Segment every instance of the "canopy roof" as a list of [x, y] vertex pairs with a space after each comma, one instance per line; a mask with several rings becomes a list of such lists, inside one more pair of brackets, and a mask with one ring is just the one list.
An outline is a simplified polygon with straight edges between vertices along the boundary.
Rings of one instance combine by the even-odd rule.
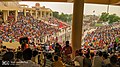
[[[120, 0], [85, 0], [85, 4], [86, 3], [99, 4], [107, 4], [116, 5], [120, 5]], [[12, 0], [15, 1], [35, 1], [48, 2], [73, 2], [75, 0]], [[7, 1], [12, 1], [10, 0], [4, 0]]]
[[0, 2], [0, 9], [2, 10], [6, 10], [8, 8], [6, 7]]
[[14, 2], [14, 4], [12, 1], [8, 2], [1, 1], [0, 4], [0, 10], [21, 10], [20, 6], [19, 8], [19, 3], [18, 2]]

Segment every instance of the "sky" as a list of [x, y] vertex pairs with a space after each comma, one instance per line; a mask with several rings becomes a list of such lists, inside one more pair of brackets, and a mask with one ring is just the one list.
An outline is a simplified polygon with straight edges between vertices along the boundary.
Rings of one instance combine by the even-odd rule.
[[[53, 11], [57, 11], [61, 13], [64, 12], [62, 13], [68, 14], [72, 14], [73, 12], [73, 3], [68, 3], [60, 2], [29, 2], [25, 1], [27, 2], [23, 1], [25, 2], [22, 1], [18, 3], [21, 4], [25, 4], [29, 6], [30, 7], [34, 6], [35, 4], [36, 3], [40, 3], [40, 6], [46, 6], [44, 7], [49, 8], [53, 10]], [[85, 2], [84, 10], [84, 14], [87, 15], [91, 15], [96, 14], [94, 15], [99, 15], [103, 12], [107, 12], [107, 7], [108, 5], [93, 4], [86, 4]], [[110, 5], [109, 12], [111, 14], [115, 13], [116, 14], [119, 16], [120, 16], [120, 6], [116, 6]], [[95, 13], [92, 12], [95, 11]]]

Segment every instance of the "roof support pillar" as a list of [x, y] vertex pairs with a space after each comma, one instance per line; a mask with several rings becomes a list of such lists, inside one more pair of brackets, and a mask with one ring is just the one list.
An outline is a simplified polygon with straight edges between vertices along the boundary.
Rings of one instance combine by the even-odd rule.
[[40, 11], [40, 18], [42, 18], [42, 11]]
[[24, 12], [24, 16], [26, 16], [26, 9], [24, 9], [23, 12]]
[[3, 21], [6, 22], [8, 18], [8, 14], [7, 10], [3, 10]]
[[8, 17], [9, 15], [9, 9], [8, 11]]
[[44, 19], [46, 16], [46, 11], [44, 11]]
[[84, 4], [84, 0], [74, 0], [74, 4], [73, 15], [72, 30], [72, 50], [73, 48], [72, 58], [76, 57], [75, 56], [75, 52], [76, 50], [81, 48], [82, 32], [83, 18]]
[[30, 13], [32, 17], [32, 10], [30, 10]]
[[19, 10], [15, 10], [15, 21], [17, 21], [18, 11]]

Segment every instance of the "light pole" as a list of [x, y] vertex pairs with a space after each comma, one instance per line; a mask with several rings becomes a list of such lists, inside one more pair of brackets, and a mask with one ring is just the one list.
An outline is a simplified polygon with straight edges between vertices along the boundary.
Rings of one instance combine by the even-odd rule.
[[92, 22], [95, 27], [95, 9], [93, 12], [93, 17], [91, 18], [93, 18]]

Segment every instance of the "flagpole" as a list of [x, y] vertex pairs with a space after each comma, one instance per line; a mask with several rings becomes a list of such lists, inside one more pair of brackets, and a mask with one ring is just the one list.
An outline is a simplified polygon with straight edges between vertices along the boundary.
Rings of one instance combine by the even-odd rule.
[[109, 1], [107, 8], [107, 13], [109, 13], [110, 1], [110, 0]]

